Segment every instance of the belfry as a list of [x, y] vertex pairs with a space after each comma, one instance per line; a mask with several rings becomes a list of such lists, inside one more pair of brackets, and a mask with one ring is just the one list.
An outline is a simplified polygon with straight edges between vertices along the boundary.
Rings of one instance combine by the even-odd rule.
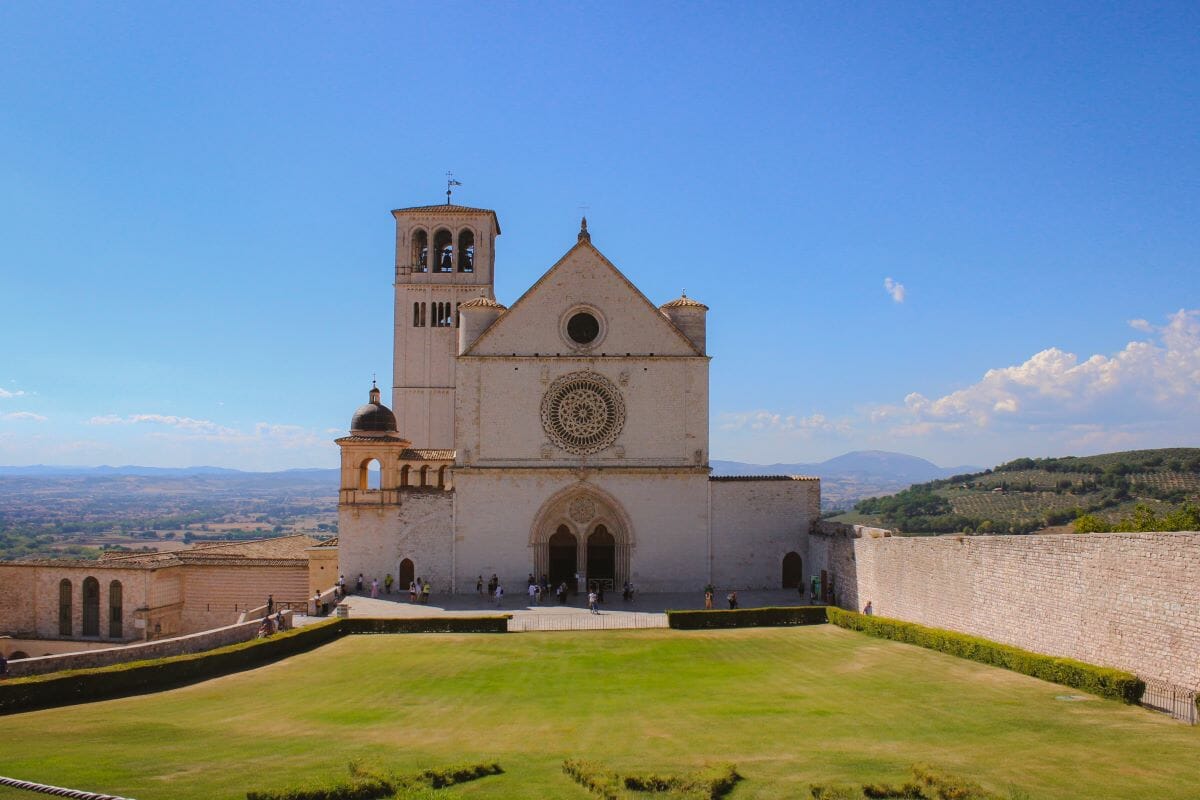
[[708, 583], [737, 588], [777, 588], [797, 581], [807, 554], [809, 525], [819, 517], [819, 480], [789, 476], [726, 479], [709, 476], [707, 306], [685, 295], [656, 307], [594, 246], [584, 218], [572, 247], [509, 308], [494, 295], [494, 241], [500, 230], [495, 211], [448, 204], [393, 210], [396, 227], [394, 355], [391, 409], [381, 404], [377, 387], [353, 417], [349, 434], [337, 440], [342, 452], [338, 550], [339, 570], [345, 574], [423, 576], [440, 592], [473, 591], [478, 576], [496, 574], [504, 582], [520, 584], [527, 575], [573, 584], [578, 579], [613, 590], [629, 582], [643, 591], [695, 591]]

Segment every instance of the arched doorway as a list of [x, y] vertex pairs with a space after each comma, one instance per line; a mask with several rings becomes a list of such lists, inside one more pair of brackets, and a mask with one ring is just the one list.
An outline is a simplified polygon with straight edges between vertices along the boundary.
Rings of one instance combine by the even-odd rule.
[[577, 541], [566, 525], [560, 525], [549, 540], [548, 577], [551, 586], [555, 587], [564, 582], [575, 591], [578, 587], [574, 587], [575, 575], [578, 570], [577, 557]]
[[403, 592], [407, 591], [409, 586], [415, 579], [415, 567], [414, 562], [410, 559], [406, 558], [401, 561], [399, 566], [397, 584], [398, 582], [399, 591]]
[[98, 579], [90, 576], [83, 581], [83, 599], [82, 636], [100, 636], [100, 615], [99, 611], [100, 599], [100, 591]]
[[801, 586], [802, 580], [802, 560], [798, 553], [793, 551], [786, 554], [783, 559], [782, 566], [782, 588], [787, 589], [795, 589]]
[[595, 584], [602, 585], [608, 590], [614, 590], [616, 577], [616, 540], [603, 524], [596, 526], [587, 539], [587, 561], [586, 565], [588, 586]]

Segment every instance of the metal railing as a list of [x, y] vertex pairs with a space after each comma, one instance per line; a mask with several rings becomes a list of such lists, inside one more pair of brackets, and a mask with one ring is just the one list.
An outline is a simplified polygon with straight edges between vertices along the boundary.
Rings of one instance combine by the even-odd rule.
[[1191, 725], [1200, 724], [1200, 713], [1197, 708], [1197, 690], [1191, 690], [1162, 681], [1154, 680], [1145, 680], [1146, 688], [1140, 701], [1143, 706], [1166, 713], [1174, 718]]
[[507, 629], [511, 632], [588, 630], [662, 628], [668, 628], [666, 613], [614, 612], [602, 612], [596, 614], [571, 612], [567, 613], [516, 613], [509, 621]]

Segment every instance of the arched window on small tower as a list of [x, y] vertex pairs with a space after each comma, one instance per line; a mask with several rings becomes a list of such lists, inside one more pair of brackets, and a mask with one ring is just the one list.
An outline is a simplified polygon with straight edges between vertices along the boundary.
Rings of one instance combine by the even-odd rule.
[[413, 232], [412, 239], [412, 253], [411, 272], [428, 272], [429, 241], [428, 234], [424, 229], [418, 229]]
[[413, 302], [413, 327], [420, 327], [420, 306], [419, 302]]
[[468, 229], [464, 229], [459, 233], [458, 244], [458, 271], [464, 273], [470, 273], [474, 272], [474, 234], [472, 230]]
[[454, 246], [452, 233], [445, 229], [439, 229], [434, 236], [434, 255], [436, 263], [435, 272], [445, 273], [454, 272]]
[[73, 604], [72, 600], [73, 590], [71, 581], [65, 578], [60, 581], [59, 588], [59, 636], [72, 636], [73, 620]]
[[402, 466], [400, 472], [400, 486], [405, 487], [409, 486], [410, 474], [410, 468], [408, 464]]
[[123, 635], [123, 587], [120, 581], [114, 580], [109, 583], [109, 638], [120, 639]]
[[100, 589], [98, 579], [89, 576], [83, 581], [82, 636], [100, 636]]
[[359, 469], [358, 482], [358, 489], [362, 491], [379, 491], [381, 488], [381, 478], [382, 472], [379, 460], [374, 458], [368, 458], [362, 462]]

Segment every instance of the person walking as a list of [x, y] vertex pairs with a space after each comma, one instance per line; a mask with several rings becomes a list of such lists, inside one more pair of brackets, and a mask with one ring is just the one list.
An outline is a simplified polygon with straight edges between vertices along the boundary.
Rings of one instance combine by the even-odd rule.
[[374, 599], [378, 599], [379, 581], [377, 578], [373, 578], [371, 584], [371, 597]]
[[360, 572], [357, 578], [356, 583], [356, 594], [361, 595], [364, 589], [364, 575]]
[[385, 586], [385, 593], [390, 595], [393, 582], [393, 577], [391, 573], [386, 574], [384, 582]]
[[528, 584], [527, 591], [530, 605], [536, 605], [537, 588], [535, 584], [532, 582]]
[[482, 575], [480, 574], [477, 579], [476, 589], [477, 595], [483, 596], [484, 587]]
[[872, 601], [868, 600], [863, 610], [863, 614], [870, 616], [874, 614], [873, 606]]
[[732, 591], [728, 594], [727, 599], [730, 610], [735, 610], [738, 606], [738, 600], [736, 591]]
[[344, 598], [346, 594], [345, 586], [346, 582], [343, 574], [340, 574], [337, 583], [337, 594], [336, 592], [338, 598]]
[[410, 581], [409, 588], [409, 603], [415, 603], [417, 598], [417, 585], [415, 581]]
[[597, 605], [597, 594], [594, 590], [588, 593], [588, 606], [591, 614], [598, 614]]
[[266, 616], [270, 616], [274, 611], [274, 605], [273, 594], [269, 594], [268, 599], [266, 606]]
[[427, 579], [422, 585], [421, 592], [421, 604], [428, 604], [431, 591], [431, 585]]
[[504, 593], [503, 587], [497, 581], [496, 587], [494, 591], [494, 599], [496, 607], [501, 607]]
[[704, 595], [704, 606], [705, 610], [713, 610], [713, 592], [710, 588], [706, 588]]

